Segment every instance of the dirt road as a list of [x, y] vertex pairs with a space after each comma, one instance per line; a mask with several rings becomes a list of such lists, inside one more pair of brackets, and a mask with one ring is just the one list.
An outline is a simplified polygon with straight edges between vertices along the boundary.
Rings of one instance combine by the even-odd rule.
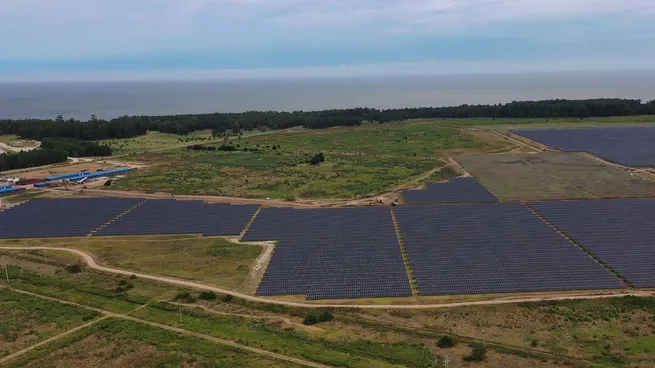
[[[45, 296], [38, 294], [8, 287], [3, 287], [11, 291], [61, 303], [72, 305], [105, 314], [103, 318], [113, 317], [132, 321], [167, 330], [202, 339], [243, 350], [249, 351], [260, 355], [264, 355], [284, 361], [292, 362], [298, 364], [309, 367], [318, 368], [333, 368], [333, 367], [264, 350], [236, 343], [230, 340], [226, 340], [203, 334], [171, 326], [132, 317], [126, 314], [120, 314], [80, 304]], [[101, 319], [97, 319], [84, 325], [77, 327], [21, 351], [0, 359], [0, 363], [5, 362], [46, 343], [73, 333], [81, 329], [99, 321]]]
[[583, 291], [574, 295], [568, 294], [526, 297], [522, 296], [510, 297], [504, 297], [496, 299], [480, 301], [433, 304], [409, 304], [405, 305], [389, 304], [359, 304], [355, 305], [341, 304], [316, 304], [270, 299], [249, 295], [226, 289], [201, 284], [179, 279], [145, 274], [98, 265], [90, 254], [80, 250], [69, 248], [36, 246], [30, 247], [0, 246], [0, 250], [52, 250], [72, 253], [82, 258], [89, 267], [98, 271], [129, 276], [134, 275], [139, 278], [148, 279], [171, 284], [183, 286], [195, 289], [211, 291], [222, 294], [229, 294], [242, 299], [260, 303], [281, 305], [306, 308], [322, 308], [345, 309], [355, 308], [360, 309], [426, 309], [449, 308], [468, 306], [491, 305], [548, 301], [586, 299], [598, 299], [625, 296], [639, 296], [646, 297], [655, 295], [654, 291], [640, 291], [628, 290], [612, 292], [601, 294]]

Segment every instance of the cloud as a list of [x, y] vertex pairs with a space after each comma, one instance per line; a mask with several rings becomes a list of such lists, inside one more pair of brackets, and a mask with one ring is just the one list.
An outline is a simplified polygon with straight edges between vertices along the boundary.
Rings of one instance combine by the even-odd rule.
[[[472, 47], [479, 47], [479, 42], [468, 42], [491, 37], [501, 38], [510, 43], [520, 37], [540, 42], [555, 41], [565, 43], [577, 40], [628, 39], [637, 40], [655, 32], [651, 17], [655, 12], [655, 1], [651, 0], [55, 0], [0, 0], [0, 61], [11, 61], [103, 59], [122, 57], [136, 60], [139, 56], [202, 54], [238, 59], [239, 54], [256, 59], [258, 50], [264, 50], [262, 57], [274, 49], [287, 54], [293, 64], [312, 57], [320, 49], [346, 55], [354, 50], [367, 50], [380, 57], [380, 63], [387, 62], [384, 50], [391, 54], [400, 49], [397, 45], [416, 44], [426, 48], [438, 43], [434, 57]], [[437, 41], [445, 39], [453, 40], [447, 48]], [[431, 59], [422, 53], [423, 60]]]

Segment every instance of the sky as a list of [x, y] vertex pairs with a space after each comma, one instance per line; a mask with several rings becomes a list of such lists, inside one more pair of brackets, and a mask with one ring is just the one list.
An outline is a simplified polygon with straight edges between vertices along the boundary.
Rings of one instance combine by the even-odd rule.
[[655, 1], [651, 0], [0, 0], [0, 81], [75, 80], [116, 80], [226, 78], [307, 77], [491, 73], [605, 70], [653, 70], [655, 65]]

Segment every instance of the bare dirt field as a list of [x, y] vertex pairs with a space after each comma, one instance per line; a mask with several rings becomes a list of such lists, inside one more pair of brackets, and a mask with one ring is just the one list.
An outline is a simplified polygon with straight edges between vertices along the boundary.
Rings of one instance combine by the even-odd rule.
[[528, 201], [603, 198], [655, 197], [655, 181], [626, 170], [589, 157], [583, 154], [573, 153], [542, 152], [534, 154], [505, 154], [481, 156], [458, 156], [457, 161], [488, 188], [502, 201]]
[[591, 196], [573, 185], [559, 179], [527, 162], [515, 154], [501, 154], [499, 155], [471, 156], [463, 156], [456, 159], [468, 172], [479, 180], [497, 197], [502, 201], [519, 201], [565, 199], [582, 198], [592, 198]]
[[84, 162], [82, 163], [52, 167], [30, 171], [18, 174], [18, 177], [25, 179], [42, 179], [49, 176], [61, 175], [78, 172], [85, 170], [92, 172], [95, 172], [99, 169], [109, 170], [117, 168], [118, 166], [109, 164], [105, 164], [94, 162]]

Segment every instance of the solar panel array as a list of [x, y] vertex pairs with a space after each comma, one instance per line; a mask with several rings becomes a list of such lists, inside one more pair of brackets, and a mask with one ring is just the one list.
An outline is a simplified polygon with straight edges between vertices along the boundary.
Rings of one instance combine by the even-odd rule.
[[264, 208], [258, 215], [244, 237], [243, 241], [279, 240], [263, 279], [258, 288], [257, 295], [264, 296], [306, 294], [308, 299], [338, 299], [372, 297], [394, 297], [411, 296], [411, 290], [389, 208], [364, 207], [359, 208], [310, 209]]
[[396, 212], [405, 244], [421, 295], [466, 294], [624, 288], [624, 283], [567, 240], [523, 205], [518, 203], [497, 204], [473, 204], [438, 206], [405, 206], [397, 208]]
[[469, 203], [492, 202], [497, 202], [497, 198], [494, 196], [482, 185], [474, 178], [454, 178], [447, 182], [441, 183], [427, 183], [426, 189], [405, 191], [403, 195], [406, 203], [411, 204], [427, 204], [450, 203]]
[[512, 131], [515, 133], [563, 151], [581, 151], [588, 152], [611, 161], [630, 166], [655, 166], [655, 151], [652, 144], [655, 140], [655, 127], [622, 127], [620, 128], [594, 128], [572, 129], [522, 130]]
[[94, 234], [99, 236], [139, 235], [180, 234], [202, 234], [206, 236], [216, 236], [239, 235], [243, 230], [256, 212], [259, 206], [253, 205], [207, 204], [201, 201], [180, 201], [172, 200], [149, 200]]
[[45, 199], [33, 200], [0, 212], [0, 238], [37, 238], [86, 236], [96, 229], [139, 203], [143, 199], [97, 198], [77, 198], [75, 199]]
[[636, 287], [655, 287], [655, 199], [620, 199], [616, 200], [602, 200], [532, 203], [528, 204], [574, 241], [593, 254], [602, 262], [621, 275], [630, 283]]

